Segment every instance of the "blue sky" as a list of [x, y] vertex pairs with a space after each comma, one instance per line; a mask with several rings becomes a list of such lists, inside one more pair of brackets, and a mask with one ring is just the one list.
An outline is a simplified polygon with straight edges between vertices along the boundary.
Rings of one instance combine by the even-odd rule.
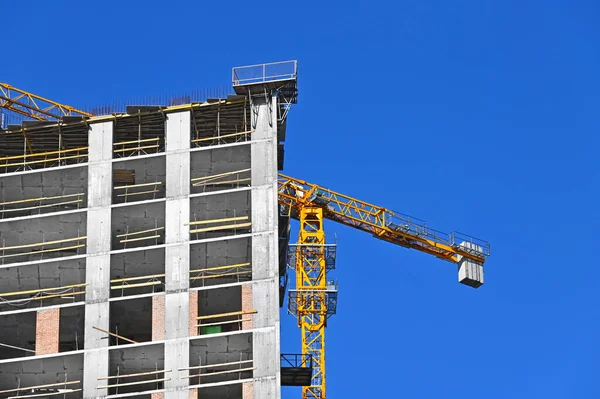
[[[327, 2], [91, 2], [0, 2], [4, 36], [0, 80], [72, 105], [91, 105], [136, 97], [228, 85], [232, 66], [298, 58], [300, 99], [289, 116], [284, 172], [347, 194], [427, 220], [431, 226], [444, 231], [457, 230], [491, 241], [492, 255], [486, 265], [486, 284], [477, 291], [457, 283], [455, 265], [374, 239], [367, 234], [330, 223], [327, 230], [338, 235], [338, 267], [335, 273], [340, 285], [338, 315], [331, 319], [327, 331], [328, 398], [597, 398], [600, 394], [597, 378], [600, 328], [597, 313], [600, 271], [595, 252], [599, 247], [600, 215], [598, 208], [599, 170], [596, 158], [599, 146], [600, 68], [599, 2], [581, 1]], [[282, 351], [299, 352], [301, 338], [293, 317], [282, 314]], [[297, 389], [284, 389], [284, 398], [300, 398]]]

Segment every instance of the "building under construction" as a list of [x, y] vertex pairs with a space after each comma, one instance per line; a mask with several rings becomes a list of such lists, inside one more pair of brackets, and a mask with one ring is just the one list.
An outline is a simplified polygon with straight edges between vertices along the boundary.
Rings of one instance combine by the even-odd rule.
[[[483, 284], [483, 265], [491, 250], [487, 242], [456, 232], [446, 234], [429, 227], [426, 222], [282, 174], [287, 114], [298, 95], [296, 61], [233, 68], [233, 94], [214, 98], [175, 100], [176, 105], [131, 105], [119, 112], [105, 108], [93, 115], [0, 83], [0, 107], [26, 118], [21, 123], [3, 124], [0, 136], [0, 398], [135, 398], [278, 399], [282, 385], [302, 386], [302, 399], [326, 399], [325, 326], [337, 308], [337, 283], [326, 274], [335, 268], [336, 245], [325, 238], [323, 223], [326, 219], [363, 231], [386, 242], [417, 250], [457, 265], [459, 282], [477, 288]], [[280, 312], [288, 282], [287, 269], [294, 271], [288, 298], [288, 312], [297, 317], [303, 341], [298, 354], [280, 354]], [[290, 244], [290, 218], [300, 220], [298, 244]]]
[[0, 195], [0, 397], [43, 397], [56, 395], [67, 398], [280, 398], [280, 347], [279, 342], [280, 268], [285, 269], [285, 257], [280, 260], [277, 193], [277, 168], [282, 166], [286, 114], [297, 95], [295, 62], [234, 70], [235, 95], [176, 106], [128, 106], [124, 112], [95, 117], [67, 116], [58, 121], [34, 121], [5, 126], [0, 136]]

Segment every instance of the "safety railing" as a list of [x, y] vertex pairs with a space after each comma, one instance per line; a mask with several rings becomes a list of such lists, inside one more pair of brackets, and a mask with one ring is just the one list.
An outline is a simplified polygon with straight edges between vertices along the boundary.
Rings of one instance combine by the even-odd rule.
[[297, 60], [292, 60], [290, 61], [286, 61], [270, 63], [259, 64], [247, 66], [235, 67], [232, 70], [232, 82], [233, 86], [247, 85], [263, 83], [274, 81], [297, 79]]
[[250, 173], [251, 169], [247, 168], [223, 173], [199, 177], [193, 178], [191, 180], [193, 187], [200, 187], [204, 192], [207, 188], [233, 187], [250, 186], [251, 178]]
[[245, 360], [215, 364], [210, 364], [181, 368], [178, 371], [189, 371], [190, 374], [180, 378], [187, 379], [198, 378], [200, 384], [202, 384], [202, 378], [219, 375], [238, 374], [238, 379], [241, 379], [241, 373], [246, 372], [250, 372], [256, 369], [253, 365], [253, 359]]
[[246, 277], [250, 277], [252, 273], [251, 265], [248, 261], [247, 263], [243, 263], [211, 267], [207, 268], [190, 270], [189, 273], [195, 275], [190, 277], [190, 281], [202, 280], [218, 278], [229, 277], [240, 279]]
[[[164, 369], [160, 370], [157, 369], [152, 371], [102, 377], [97, 378], [98, 381], [107, 381], [105, 385], [97, 386], [97, 389], [116, 389], [115, 394], [118, 394], [118, 388], [124, 387], [148, 384], [156, 384], [156, 389], [161, 389], [160, 385], [172, 378], [166, 378], [166, 373], [169, 373], [173, 370], [166, 370]], [[139, 377], [145, 378], [149, 377], [154, 379], [140, 379]], [[138, 379], [138, 381], [131, 381], [132, 378]]]
[[60, 207], [61, 208], [66, 208], [70, 206], [75, 207], [79, 209], [83, 202], [84, 193], [77, 193], [65, 195], [33, 198], [31, 198], [20, 200], [8, 201], [0, 203], [0, 218], [10, 218], [16, 212], [33, 211], [37, 210], [39, 214], [44, 210]]
[[198, 137], [190, 141], [196, 147], [204, 147], [217, 145], [228, 144], [243, 142], [251, 140], [251, 134], [255, 131], [249, 130], [251, 131], [234, 132], [236, 133], [218, 134], [213, 136], [203, 137]]
[[130, 231], [128, 225], [126, 228], [126, 232], [115, 236], [119, 239], [119, 243], [123, 244], [125, 249], [129, 243], [136, 242], [151, 240], [155, 240], [155, 245], [158, 245], [158, 241], [161, 237], [162, 230], [163, 232], [165, 227], [158, 227], [137, 231]]
[[[47, 253], [52, 253], [70, 251], [79, 251], [79, 249], [86, 246], [86, 236], [79, 236], [79, 237], [41, 242], [37, 243], [27, 244], [12, 246], [5, 246], [3, 241], [3, 247], [0, 247], [0, 259], [3, 265], [5, 263], [5, 259], [9, 258], [36, 255], [40, 255], [42, 256]], [[23, 252], [24, 249], [33, 249], [29, 251]]]
[[6, 173], [9, 168], [19, 171], [23, 168], [33, 169], [38, 168], [44, 168], [56, 166], [61, 166], [67, 164], [85, 162], [88, 156], [88, 147], [80, 147], [76, 148], [53, 151], [27, 154], [11, 156], [0, 157], [0, 169], [4, 169]]
[[111, 285], [110, 290], [120, 290], [121, 296], [125, 296], [125, 290], [128, 289], [150, 287], [152, 293], [159, 291], [158, 288], [162, 291], [162, 287], [164, 283], [165, 274], [156, 274], [152, 275], [112, 279], [110, 281]]
[[[40, 301], [59, 298], [64, 299], [71, 299], [75, 300], [76, 296], [85, 294], [85, 288], [88, 283], [83, 283], [79, 284], [76, 284], [58, 287], [27, 290], [4, 293], [0, 293], [0, 305], [25, 306], [34, 301]], [[17, 298], [20, 296], [26, 296], [26, 298]]]
[[131, 198], [134, 200], [139, 200], [144, 198], [138, 196], [151, 196], [153, 200], [156, 198], [156, 194], [160, 192], [159, 188], [163, 183], [159, 181], [154, 182], [129, 185], [117, 186], [113, 189], [117, 192], [117, 198], [122, 199], [126, 202]]
[[196, 226], [196, 228], [190, 228], [190, 234], [196, 234], [196, 239], [199, 239], [197, 234], [202, 233], [225, 231], [232, 231], [234, 235], [243, 232], [248, 232], [252, 226], [248, 216], [237, 216], [235, 217], [231, 217], [208, 220], [194, 221], [185, 223], [186, 226]]
[[287, 367], [294, 368], [313, 368], [314, 360], [312, 354], [281, 354], [281, 368]]
[[459, 248], [466, 252], [470, 253], [474, 255], [481, 256], [485, 257], [490, 256], [490, 245], [487, 241], [471, 236], [462, 233], [456, 232], [451, 232], [449, 235], [449, 240], [452, 246]]
[[115, 155], [115, 157], [128, 157], [142, 155], [146, 155], [150, 153], [156, 153], [160, 152], [160, 137], [155, 137], [157, 138], [142, 139], [118, 142], [113, 144], [114, 148], [113, 152]]

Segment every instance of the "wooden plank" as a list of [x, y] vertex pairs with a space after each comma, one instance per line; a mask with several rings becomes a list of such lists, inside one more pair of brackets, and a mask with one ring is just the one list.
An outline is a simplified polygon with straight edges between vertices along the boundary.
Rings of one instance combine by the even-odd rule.
[[241, 372], [249, 371], [257, 369], [255, 368], [257, 367], [253, 367], [251, 368], [247, 368], [232, 370], [221, 371], [208, 373], [191, 375], [183, 377], [180, 378], [185, 379], [186, 379], [198, 377], [211, 376], [225, 374]]
[[170, 372], [173, 370], [161, 370], [148, 372], [144, 372], [131, 374], [127, 374], [114, 376], [109, 376], [97, 378], [97, 380], [106, 380], [124, 378], [141, 376], [152, 375], [162, 373]]
[[116, 286], [112, 286], [109, 288], [114, 289], [124, 289], [140, 287], [162, 284], [162, 282], [158, 281], [152, 281], [152, 282], [133, 284], [125, 284]]
[[202, 138], [194, 139], [190, 142], [195, 143], [209, 141], [215, 140], [216, 139], [220, 139], [232, 137], [249, 134], [253, 133], [255, 131], [246, 131], [242, 132], [218, 136], [214, 136]]
[[43, 253], [58, 252], [66, 250], [79, 248], [84, 247], [85, 247], [85, 244], [81, 244], [79, 245], [71, 246], [58, 248], [42, 250], [33, 251], [29, 252], [14, 254], [4, 255], [0, 256], [0, 259], [18, 256], [33, 255]]
[[148, 239], [151, 239], [160, 238], [160, 235], [153, 235], [155, 236], [142, 237], [138, 238], [121, 240], [120, 243], [124, 243], [131, 242], [140, 241]]
[[201, 327], [216, 326], [220, 325], [229, 324], [240, 323], [246, 321], [252, 321], [252, 319], [250, 318], [242, 318], [242, 319], [230, 321], [219, 322], [203, 324], [199, 324], [195, 327]]
[[146, 183], [129, 185], [121, 186], [114, 187], [115, 190], [120, 189], [134, 188], [141, 187], [150, 186], [160, 184], [162, 184], [162, 182], [152, 182], [150, 183]]
[[134, 344], [136, 344], [140, 343], [127, 338], [111, 332], [109, 331], [104, 330], [94, 326], [91, 327], [101, 332], [105, 333], [109, 335], [114, 336], [123, 340]]
[[159, 147], [158, 143], [157, 145], [153, 145], [136, 147], [119, 149], [113, 150], [114, 153], [118, 153], [130, 151], [135, 151], [152, 148], [157, 148]]
[[58, 161], [66, 160], [70, 159], [83, 158], [88, 156], [87, 152], [86, 154], [72, 156], [57, 158], [45, 159], [41, 160], [31, 161], [16, 163], [12, 163], [0, 164], [0, 167], [21, 166], [33, 164], [46, 163]]
[[36, 394], [32, 395], [18, 396], [13, 396], [6, 398], [9, 399], [13, 399], [34, 398], [40, 398], [48, 396], [66, 395], [66, 394], [78, 392], [82, 391], [82, 389], [76, 389], [74, 390], [65, 390], [60, 392], [48, 393]]
[[70, 296], [81, 295], [85, 294], [85, 291], [80, 291], [76, 292], [60, 294], [56, 294], [44, 296], [36, 297], [30, 299], [34, 300], [41, 300], [53, 298], [58, 297], [65, 297]]
[[252, 223], [243, 223], [241, 224], [235, 224], [223, 226], [218, 226], [199, 229], [190, 230], [190, 233], [211, 232], [209, 231], [225, 230], [235, 228], [250, 227]]
[[149, 190], [147, 191], [138, 192], [130, 193], [118, 194], [117, 197], [126, 197], [130, 196], [148, 194], [153, 193], [157, 193], [161, 190]]
[[[16, 346], [0, 343], [0, 346], [15, 349], [32, 353], [36, 353], [36, 351]], [[8, 391], [0, 391], [0, 393], [7, 392], [11, 392], [10, 390]]]
[[232, 175], [233, 174], [242, 173], [252, 170], [249, 168], [247, 169], [243, 169], [235, 171], [222, 173], [214, 175], [210, 175], [202, 177], [192, 178], [191, 181], [208, 180], [214, 179], [218, 178]]
[[244, 263], [228, 265], [218, 266], [209, 268], [199, 269], [190, 270], [189, 273], [201, 272], [208, 271], [220, 270], [232, 268], [236, 268], [241, 267], [250, 266], [250, 265], [249, 261], [248, 263]]
[[56, 244], [75, 241], [79, 241], [87, 238], [87, 236], [79, 236], [79, 237], [67, 239], [58, 240], [38, 243], [21, 245], [17, 246], [1, 247], [0, 250], [1, 251], [16, 249], [31, 248], [33, 247], [47, 245]]
[[136, 385], [140, 385], [144, 384], [149, 383], [163, 382], [171, 380], [170, 378], [162, 378], [164, 379], [159, 379], [144, 381], [126, 383], [109, 385], [97, 387], [96, 389], [105, 389], [119, 387]]
[[199, 316], [195, 318], [198, 320], [203, 320], [216, 318], [223, 317], [236, 316], [243, 315], [254, 314], [258, 313], [257, 310], [248, 310], [246, 311], [240, 311], [224, 313], [205, 316]]
[[242, 364], [246, 363], [253, 362], [253, 360], [244, 360], [242, 361], [237, 361], [218, 364], [214, 364], [197, 366], [187, 367], [183, 368], [179, 368], [178, 371], [201, 369], [214, 367], [218, 367], [232, 365]]
[[0, 160], [1, 161], [13, 159], [27, 158], [60, 154], [85, 150], [86, 150], [90, 147], [80, 147], [78, 148], [60, 150], [48, 152], [35, 153], [29, 154], [19, 155], [13, 156], [1, 157]]
[[124, 278], [114, 279], [110, 280], [110, 283], [115, 283], [128, 281], [132, 281], [148, 279], [160, 277], [164, 277], [167, 275], [165, 274], [157, 274], [153, 275], [143, 276]]
[[128, 141], [113, 143], [114, 146], [121, 145], [139, 143], [155, 141], [159, 141], [160, 139], [159, 137], [155, 137], [157, 138], [144, 139]]
[[211, 185], [218, 185], [231, 184], [244, 182], [249, 181], [251, 181], [251, 178], [241, 178], [243, 179], [229, 180], [230, 181], [210, 182], [211, 183], [203, 182], [193, 183], [192, 185], [193, 187], [197, 187]]
[[31, 290], [15, 292], [3, 293], [0, 294], [0, 297], [14, 296], [19, 295], [23, 295], [42, 292], [50, 291], [54, 291], [79, 287], [85, 286], [88, 284], [86, 283], [80, 283], [82, 284], [77, 284], [59, 287], [50, 288], [42, 289]]
[[206, 220], [201, 221], [189, 222], [184, 223], [184, 225], [195, 225], [208, 224], [221, 222], [238, 221], [244, 220], [248, 220], [248, 216], [241, 216], [239, 217], [235, 217], [225, 218]]
[[12, 201], [0, 203], [0, 206], [17, 204], [20, 203], [33, 202], [49, 200], [56, 199], [60, 199], [69, 198], [77, 196], [81, 196], [85, 194], [86, 193], [75, 193], [77, 194], [72, 194], [57, 196], [45, 197], [33, 198], [21, 200]]
[[56, 383], [48, 384], [35, 386], [18, 388], [0, 391], [0, 394], [4, 393], [17, 392], [22, 390], [35, 389], [54, 387], [72, 385], [80, 383], [81, 381], [77, 380], [79, 381], [75, 381]]
[[117, 169], [113, 170], [113, 184], [118, 183], [135, 184], [135, 172], [134, 170], [122, 169]]
[[116, 236], [118, 238], [122, 237], [126, 237], [134, 235], [137, 235], [145, 233], [158, 231], [164, 229], [164, 227], [159, 227], [151, 229], [150, 229], [128, 233], [124, 233]]
[[215, 275], [201, 276], [195, 276], [190, 278], [190, 281], [202, 280], [207, 279], [218, 278], [223, 277], [234, 276], [251, 274], [252, 272], [253, 271], [249, 270], [248, 271], [225, 273]]
[[51, 204], [47, 204], [36, 206], [31, 207], [19, 208], [0, 210], [0, 213], [6, 213], [22, 211], [29, 210], [40, 209], [54, 207], [60, 205], [65, 205], [70, 204], [81, 203], [84, 201], [81, 199], [78, 200], [66, 201]]

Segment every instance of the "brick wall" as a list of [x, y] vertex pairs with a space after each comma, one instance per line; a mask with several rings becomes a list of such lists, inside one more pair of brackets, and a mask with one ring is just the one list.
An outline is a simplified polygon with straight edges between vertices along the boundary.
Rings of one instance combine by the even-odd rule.
[[164, 393], [162, 392], [156, 392], [151, 394], [151, 399], [163, 399], [164, 397]]
[[253, 399], [253, 383], [251, 382], [244, 382], [242, 385], [242, 399]]
[[42, 310], [37, 312], [36, 319], [36, 350], [35, 348], [36, 355], [50, 354], [59, 352], [59, 333], [60, 311], [59, 309], [51, 309], [47, 310]]
[[190, 304], [190, 308], [189, 331], [189, 336], [198, 336], [198, 321], [196, 318], [198, 315], [198, 291], [190, 291], [190, 296], [189, 300]]
[[191, 388], [193, 389], [189, 389], [189, 399], [198, 399], [198, 389], [196, 388]]
[[152, 297], [152, 341], [163, 340], [165, 335], [165, 325], [164, 327], [165, 319], [165, 297], [161, 295]]
[[[241, 286], [241, 302], [242, 300], [241, 307], [242, 311], [248, 311], [253, 310], [252, 285], [250, 284], [246, 284]], [[252, 329], [252, 320], [242, 321], [242, 330]], [[253, 315], [242, 315], [242, 319], [251, 319]]]

